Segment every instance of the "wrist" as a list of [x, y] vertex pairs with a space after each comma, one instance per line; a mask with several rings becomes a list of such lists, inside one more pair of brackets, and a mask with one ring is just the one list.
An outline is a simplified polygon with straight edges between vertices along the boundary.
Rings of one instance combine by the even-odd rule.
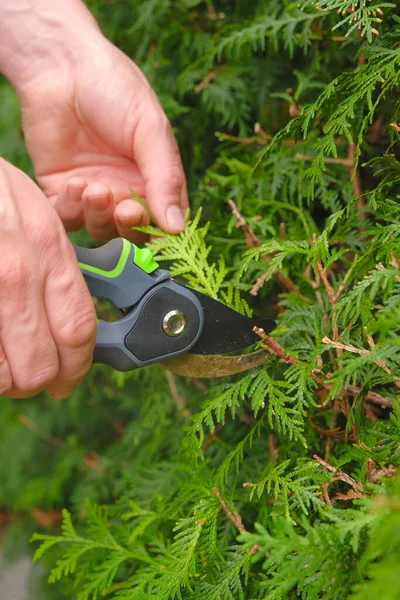
[[48, 76], [52, 77], [55, 71], [66, 70], [78, 62], [82, 49], [102, 36], [95, 19], [80, 0], [0, 0], [0, 34], [2, 41], [0, 48], [0, 72], [5, 75], [18, 93], [37, 80], [42, 81]]

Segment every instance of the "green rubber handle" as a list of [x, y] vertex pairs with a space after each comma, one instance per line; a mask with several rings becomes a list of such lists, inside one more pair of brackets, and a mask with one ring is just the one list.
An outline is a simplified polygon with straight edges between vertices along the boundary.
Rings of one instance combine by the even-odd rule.
[[139, 248], [123, 238], [117, 238], [99, 248], [91, 249], [74, 246], [79, 265], [92, 295], [108, 299], [118, 308], [125, 308], [136, 304], [147, 291], [158, 283], [160, 279], [165, 279], [165, 272], [160, 270], [149, 249], [145, 248]]
[[133, 262], [146, 273], [151, 273], [159, 267], [148, 248], [140, 248], [122, 238], [116, 238], [99, 248], [93, 249], [82, 248], [74, 245], [74, 247], [80, 267], [86, 271], [96, 273], [106, 278], [114, 278], [121, 274], [126, 265], [127, 259], [133, 249]]

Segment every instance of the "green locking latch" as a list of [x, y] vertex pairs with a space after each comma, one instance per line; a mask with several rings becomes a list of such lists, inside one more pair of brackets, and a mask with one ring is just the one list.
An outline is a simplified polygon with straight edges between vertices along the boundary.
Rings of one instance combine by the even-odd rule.
[[149, 274], [151, 273], [159, 267], [158, 263], [155, 261], [151, 251], [147, 248], [140, 248], [133, 244], [134, 251], [133, 262], [140, 268], [145, 272]]

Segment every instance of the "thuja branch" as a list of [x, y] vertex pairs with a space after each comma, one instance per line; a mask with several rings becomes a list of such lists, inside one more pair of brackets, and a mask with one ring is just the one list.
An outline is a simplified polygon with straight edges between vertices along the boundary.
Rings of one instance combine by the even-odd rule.
[[[254, 327], [253, 330], [263, 341], [262, 347], [272, 354], [280, 358], [284, 362], [291, 364], [306, 364], [296, 357], [289, 354], [272, 338], [266, 335], [264, 330], [258, 327]], [[385, 408], [392, 408], [393, 404], [391, 398], [385, 397], [373, 392], [368, 392], [365, 396], [366, 399]], [[332, 387], [332, 385], [325, 381], [318, 373], [316, 369], [310, 373], [310, 377], [316, 381], [319, 386], [329, 391]], [[357, 395], [361, 393], [362, 389], [353, 385], [347, 385], [345, 392], [351, 395]], [[329, 379], [333, 377], [332, 373], [326, 373], [326, 379]]]
[[[259, 239], [251, 230], [246, 220], [238, 209], [234, 201], [230, 199], [228, 202], [233, 214], [237, 220], [237, 226], [242, 228], [245, 236], [246, 244], [251, 248], [259, 247], [261, 245]], [[310, 299], [303, 295], [297, 286], [293, 282], [293, 281], [275, 269], [272, 275], [279, 285], [289, 293], [293, 293], [300, 297], [305, 302], [310, 303]], [[250, 292], [252, 295], [256, 295], [261, 286], [258, 280], [253, 288]], [[262, 256], [262, 258], [266, 264], [270, 265], [270, 256]]]
[[[362, 348], [358, 348], [351, 344], [344, 344], [340, 342], [332, 340], [326, 336], [322, 340], [323, 344], [328, 344], [336, 348], [352, 353], [360, 355], [366, 355], [371, 354], [369, 350]], [[378, 358], [373, 361], [380, 367], [388, 374], [393, 376], [394, 384], [398, 387], [400, 387], [400, 377], [394, 376], [391, 370], [382, 359]], [[368, 336], [370, 345], [372, 349], [375, 349], [375, 344], [371, 336]]]
[[[348, 144], [348, 152], [346, 158], [334, 157], [323, 157], [324, 164], [334, 164], [344, 166], [349, 172], [350, 178], [352, 185], [354, 198], [358, 198], [357, 208], [362, 209], [365, 205], [362, 196], [363, 192], [361, 182], [359, 167], [356, 167], [355, 158], [357, 145], [354, 143]], [[294, 157], [306, 161], [312, 161], [315, 157], [310, 155], [306, 155], [301, 153], [296, 153]]]

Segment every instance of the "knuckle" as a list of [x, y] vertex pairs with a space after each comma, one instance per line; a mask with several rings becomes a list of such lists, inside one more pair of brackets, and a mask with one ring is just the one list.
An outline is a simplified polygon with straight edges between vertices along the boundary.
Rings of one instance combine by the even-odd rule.
[[19, 373], [17, 377], [15, 377], [15, 384], [18, 389], [24, 393], [28, 393], [43, 389], [58, 375], [58, 365], [56, 361], [49, 360], [47, 363], [29, 366], [24, 372]]
[[58, 254], [60, 247], [62, 236], [62, 232], [61, 225], [56, 218], [50, 220], [44, 219], [39, 223], [35, 223], [34, 231], [35, 241], [41, 251], [47, 254]]
[[61, 321], [57, 336], [60, 343], [72, 349], [88, 346], [94, 344], [96, 333], [96, 316], [93, 305], [90, 301], [90, 305], [77, 311], [62, 322]]
[[165, 187], [175, 193], [180, 193], [185, 184], [185, 177], [182, 169], [179, 164], [172, 164], [162, 169], [162, 171], [157, 171], [153, 170], [153, 172], [148, 174], [145, 178], [145, 182], [148, 183], [156, 181], [157, 182], [157, 186], [162, 188]]
[[181, 190], [185, 182], [185, 178], [183, 173], [179, 166], [173, 166], [166, 170], [166, 171], [162, 178], [168, 186], [169, 188], [177, 191]]

